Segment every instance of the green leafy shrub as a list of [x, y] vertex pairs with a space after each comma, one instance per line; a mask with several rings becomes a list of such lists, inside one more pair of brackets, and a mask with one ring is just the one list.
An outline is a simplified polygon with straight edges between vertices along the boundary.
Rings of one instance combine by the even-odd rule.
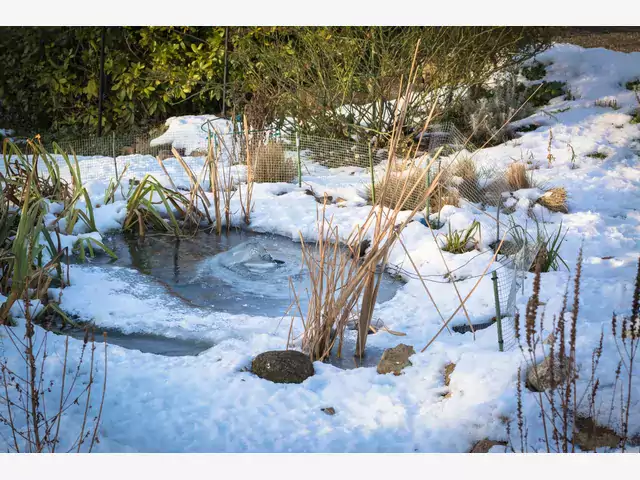
[[546, 65], [538, 61], [534, 61], [531, 65], [524, 66], [521, 71], [522, 75], [529, 81], [535, 81], [540, 80], [544, 78], [546, 74]]
[[528, 86], [525, 93], [526, 98], [531, 97], [530, 104], [534, 107], [540, 107], [548, 104], [553, 99], [561, 96], [566, 93], [566, 82], [552, 81], [550, 82], [543, 82], [540, 84]]

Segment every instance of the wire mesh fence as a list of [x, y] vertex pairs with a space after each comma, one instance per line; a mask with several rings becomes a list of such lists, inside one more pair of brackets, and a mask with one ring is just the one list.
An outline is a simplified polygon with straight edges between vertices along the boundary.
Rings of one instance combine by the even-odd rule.
[[499, 340], [502, 344], [501, 347], [506, 351], [513, 349], [517, 346], [515, 318], [518, 298], [524, 293], [522, 290], [527, 272], [529, 272], [539, 252], [541, 245], [539, 241], [529, 242], [506, 249], [505, 254], [500, 256], [498, 260], [501, 266], [496, 272], [497, 298], [496, 319], [500, 318], [500, 325]]
[[[52, 153], [59, 163], [61, 175], [70, 179], [70, 171], [61, 153], [68, 152], [75, 156], [83, 181], [99, 180], [107, 183], [114, 178], [120, 178], [122, 182], [143, 177], [149, 174], [180, 189], [190, 189], [194, 177], [203, 179], [203, 188], [207, 188], [206, 183], [207, 155], [215, 155], [221, 168], [235, 168], [233, 182], [245, 182], [250, 174], [256, 183], [314, 183], [329, 179], [333, 186], [338, 178], [342, 186], [366, 185], [373, 190], [384, 174], [384, 162], [388, 157], [388, 150], [373, 148], [371, 143], [346, 139], [333, 139], [303, 134], [270, 130], [247, 132], [232, 128], [222, 132], [208, 123], [200, 127], [175, 133], [170, 130], [157, 137], [141, 134], [109, 135], [62, 141], [44, 144], [45, 150]], [[508, 211], [504, 203], [512, 188], [506, 170], [480, 168], [472, 155], [476, 148], [450, 123], [432, 124], [420, 137], [421, 150], [427, 160], [440, 150], [440, 157], [426, 177], [426, 185], [441, 172], [439, 184], [426, 204], [420, 206], [431, 220], [439, 224], [438, 214], [445, 205], [460, 206], [465, 203], [482, 214], [482, 235], [494, 237], [493, 249], [507, 227], [499, 216]], [[537, 253], [536, 245], [522, 245], [517, 248], [505, 246], [499, 258], [500, 267], [496, 272], [499, 317], [503, 318], [504, 349], [511, 348], [515, 341], [513, 319], [519, 288]], [[413, 209], [413, 199], [408, 199], [407, 208]]]

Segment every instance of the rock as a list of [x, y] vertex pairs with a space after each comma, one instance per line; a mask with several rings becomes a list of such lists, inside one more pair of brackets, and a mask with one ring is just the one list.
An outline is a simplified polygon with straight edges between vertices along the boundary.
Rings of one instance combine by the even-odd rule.
[[472, 448], [469, 453], [487, 453], [495, 446], [507, 446], [507, 442], [503, 441], [496, 441], [484, 438], [486, 439], [478, 441]]
[[313, 364], [308, 356], [298, 351], [289, 350], [283, 351], [270, 351], [259, 354], [252, 360], [251, 370], [254, 374], [261, 378], [277, 383], [301, 383], [306, 379], [315, 374]]
[[384, 351], [380, 361], [377, 366], [377, 374], [383, 374], [392, 373], [395, 375], [400, 375], [402, 370], [407, 367], [412, 365], [408, 358], [416, 353], [413, 347], [404, 344], [400, 344], [395, 347], [387, 349]]
[[576, 419], [576, 431], [574, 439], [575, 445], [579, 446], [582, 451], [594, 451], [598, 448], [609, 448], [614, 449], [618, 447], [621, 441], [621, 437], [612, 429], [608, 427], [599, 425], [591, 418], [578, 416]]
[[334, 408], [332, 407], [328, 407], [324, 408], [321, 408], [321, 411], [330, 416], [335, 415], [336, 412]]
[[551, 357], [547, 357], [536, 366], [531, 365], [527, 370], [526, 375], [526, 381], [525, 385], [527, 389], [536, 392], [541, 392], [550, 388], [554, 388], [566, 381], [567, 381], [573, 370], [570, 359], [567, 357], [565, 358], [564, 367], [561, 367], [559, 358], [555, 358], [553, 364], [553, 383], [551, 376]]

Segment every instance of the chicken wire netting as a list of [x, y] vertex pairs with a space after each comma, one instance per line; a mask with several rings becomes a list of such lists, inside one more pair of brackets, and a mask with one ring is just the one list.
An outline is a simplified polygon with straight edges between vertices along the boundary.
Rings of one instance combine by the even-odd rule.
[[[109, 135], [45, 143], [43, 147], [57, 161], [62, 178], [71, 179], [69, 163], [80, 171], [83, 181], [101, 181], [108, 183], [115, 178], [120, 178], [122, 183], [150, 175], [180, 189], [189, 189], [194, 178], [201, 178], [206, 189], [207, 156], [211, 153], [221, 168], [234, 168], [235, 181], [246, 181], [249, 176], [256, 182], [313, 183], [331, 179], [332, 186], [338, 177], [341, 186], [366, 185], [373, 187], [383, 176], [388, 150], [373, 148], [371, 143], [270, 130], [261, 131], [221, 133], [211, 129], [202, 128], [198, 131], [154, 138], [145, 134]], [[451, 123], [432, 124], [420, 137], [421, 154], [428, 159], [438, 151], [440, 155], [427, 176], [427, 183], [441, 172], [440, 181], [425, 209], [427, 217], [436, 215], [444, 205], [469, 205], [483, 217], [483, 234], [499, 239], [507, 227], [501, 220], [500, 213], [509, 213], [505, 204], [510, 188], [506, 170], [479, 168], [473, 157], [474, 147]], [[499, 258], [500, 267], [496, 271], [501, 316], [505, 318], [503, 329], [505, 350], [514, 344], [515, 334], [512, 321], [519, 287], [537, 252], [533, 246], [523, 246], [520, 250], [510, 252], [505, 248]], [[46, 171], [44, 161], [39, 159], [39, 170]], [[62, 152], [71, 154], [66, 160]], [[2, 161], [0, 171], [6, 170]]]
[[503, 343], [502, 348], [507, 351], [517, 347], [517, 334], [515, 320], [515, 316], [517, 312], [517, 303], [519, 296], [524, 294], [523, 289], [526, 276], [536, 259], [541, 248], [540, 241], [533, 241], [505, 248], [504, 254], [497, 257], [500, 267], [496, 270], [497, 296], [499, 311], [496, 311], [496, 320], [500, 315], [501, 323], [501, 330], [499, 334]]

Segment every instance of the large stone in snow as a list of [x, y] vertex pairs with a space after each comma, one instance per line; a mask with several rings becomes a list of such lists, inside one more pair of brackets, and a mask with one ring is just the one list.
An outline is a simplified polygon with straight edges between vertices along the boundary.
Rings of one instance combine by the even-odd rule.
[[306, 379], [315, 374], [313, 364], [309, 357], [298, 351], [290, 350], [284, 351], [270, 351], [259, 354], [252, 361], [251, 371], [259, 377], [277, 383], [301, 383]]
[[[526, 376], [526, 387], [530, 390], [536, 392], [541, 392], [551, 388], [554, 388], [568, 380], [573, 370], [570, 358], [566, 357], [563, 365], [560, 365], [560, 360], [557, 356], [551, 362], [551, 357], [547, 357], [541, 362], [536, 365], [532, 365], [527, 369]], [[553, 379], [552, 377], [553, 370]]]
[[395, 347], [387, 349], [384, 351], [380, 361], [377, 366], [377, 374], [383, 374], [392, 373], [395, 375], [400, 375], [401, 371], [405, 368], [412, 365], [408, 358], [416, 353], [413, 347], [404, 344], [400, 344]]

